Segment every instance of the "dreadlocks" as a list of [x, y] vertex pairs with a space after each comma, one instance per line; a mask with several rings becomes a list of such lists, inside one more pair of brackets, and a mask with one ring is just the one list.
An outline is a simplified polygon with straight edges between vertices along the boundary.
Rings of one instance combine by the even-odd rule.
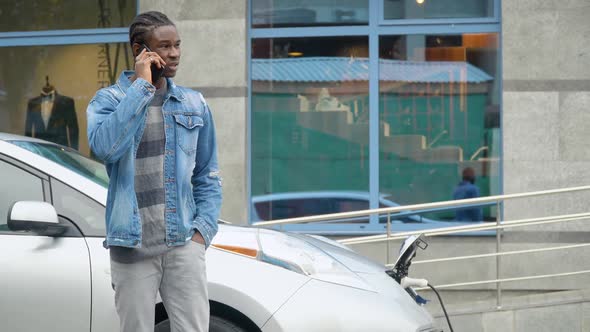
[[129, 40], [132, 47], [135, 42], [140, 44], [144, 43], [149, 35], [153, 30], [162, 26], [174, 26], [174, 23], [164, 14], [160, 12], [154, 11], [149, 11], [136, 16], [130, 26], [129, 31]]

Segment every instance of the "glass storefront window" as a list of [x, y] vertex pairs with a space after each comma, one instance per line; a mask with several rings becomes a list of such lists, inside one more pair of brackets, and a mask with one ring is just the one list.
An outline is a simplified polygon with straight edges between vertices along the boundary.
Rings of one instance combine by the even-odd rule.
[[76, 149], [86, 156], [90, 155], [86, 131], [86, 110], [88, 103], [98, 89], [113, 84], [121, 71], [132, 67], [133, 61], [128, 43], [119, 44], [97, 44], [54, 46], [10, 47], [0, 48], [0, 102], [0, 131], [44, 139]]
[[[454, 192], [460, 182], [466, 169], [475, 174], [475, 183], [481, 196], [500, 194], [499, 162], [500, 148], [499, 86], [500, 82], [499, 61], [499, 34], [488, 34], [436, 35], [401, 35], [380, 37], [380, 58], [379, 111], [380, 121], [388, 125], [389, 132], [381, 130], [379, 134], [379, 172], [380, 191], [399, 204], [422, 203], [455, 199]], [[439, 219], [456, 219], [455, 211], [429, 216]], [[494, 209], [483, 209], [483, 219], [493, 218]]]
[[0, 32], [29, 31], [75, 29], [89, 29], [119, 27], [126, 27], [136, 14], [137, 10], [137, 0], [55, 0], [51, 1], [43, 0], [18, 0], [14, 1], [0, 1]]
[[317, 38], [255, 39], [252, 43], [252, 74], [251, 127], [252, 131], [251, 183], [253, 220], [272, 219], [322, 213], [338, 212], [342, 210], [337, 203], [323, 205], [321, 211], [311, 202], [321, 200], [335, 202], [341, 198], [361, 197], [368, 198], [369, 162], [369, 119], [368, 88], [369, 66], [367, 37], [332, 37], [328, 38]]
[[494, 0], [384, 0], [383, 13], [384, 19], [388, 20], [401, 19], [433, 19], [456, 18], [485, 18], [494, 16]]
[[364, 25], [368, 24], [368, 0], [257, 0], [252, 0], [252, 26], [256, 28], [285, 27], [320, 26], [357, 25]]

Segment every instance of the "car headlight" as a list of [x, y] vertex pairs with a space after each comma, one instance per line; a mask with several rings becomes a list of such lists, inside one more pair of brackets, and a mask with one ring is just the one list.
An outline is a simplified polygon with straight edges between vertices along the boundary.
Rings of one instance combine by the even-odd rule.
[[245, 229], [236, 227], [235, 229], [221, 231], [214, 239], [211, 246], [235, 253], [289, 270], [319, 280], [372, 291], [374, 290], [352, 271], [319, 248], [303, 240], [285, 233], [263, 229]]

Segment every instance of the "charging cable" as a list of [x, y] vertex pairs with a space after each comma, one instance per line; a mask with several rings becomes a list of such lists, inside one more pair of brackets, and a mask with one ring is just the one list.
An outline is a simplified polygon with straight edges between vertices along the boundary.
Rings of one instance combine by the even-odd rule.
[[427, 284], [427, 286], [431, 288], [434, 292], [438, 298], [444, 313], [448, 324], [451, 332], [453, 332], [453, 328], [452, 328], [450, 320], [444, 305], [442, 300], [439, 294], [435, 288], [430, 284]]
[[417, 279], [406, 277], [401, 279], [400, 285], [405, 289], [409, 287], [428, 287], [432, 289], [436, 295], [440, 303], [444, 313], [451, 332], [454, 332], [448, 315], [441, 297], [436, 289], [425, 279]]

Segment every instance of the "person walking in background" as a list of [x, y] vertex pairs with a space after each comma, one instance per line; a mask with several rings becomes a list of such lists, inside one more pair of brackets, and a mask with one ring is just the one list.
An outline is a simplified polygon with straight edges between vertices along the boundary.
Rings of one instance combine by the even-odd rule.
[[[468, 167], [462, 171], [462, 180], [455, 188], [453, 194], [453, 199], [458, 200], [463, 199], [476, 198], [480, 196], [479, 188], [475, 184], [475, 172], [472, 168]], [[471, 208], [457, 209], [455, 219], [458, 221], [483, 221], [483, 213], [481, 207], [473, 207]]]
[[178, 86], [172, 81], [180, 62], [180, 39], [174, 23], [161, 12], [147, 12], [137, 15], [130, 26], [129, 39], [135, 59], [135, 71], [126, 71], [121, 74], [116, 84], [98, 91], [87, 107], [88, 139], [93, 153], [105, 163], [110, 180], [106, 208], [106, 247], [110, 248], [111, 278], [115, 293], [115, 302], [122, 332], [152, 332], [154, 328], [156, 296], [159, 291], [170, 320], [172, 332], [208, 332], [209, 316], [205, 253], [218, 229], [217, 220], [221, 203], [221, 184], [217, 159], [215, 130], [211, 112], [202, 95], [194, 90]]

